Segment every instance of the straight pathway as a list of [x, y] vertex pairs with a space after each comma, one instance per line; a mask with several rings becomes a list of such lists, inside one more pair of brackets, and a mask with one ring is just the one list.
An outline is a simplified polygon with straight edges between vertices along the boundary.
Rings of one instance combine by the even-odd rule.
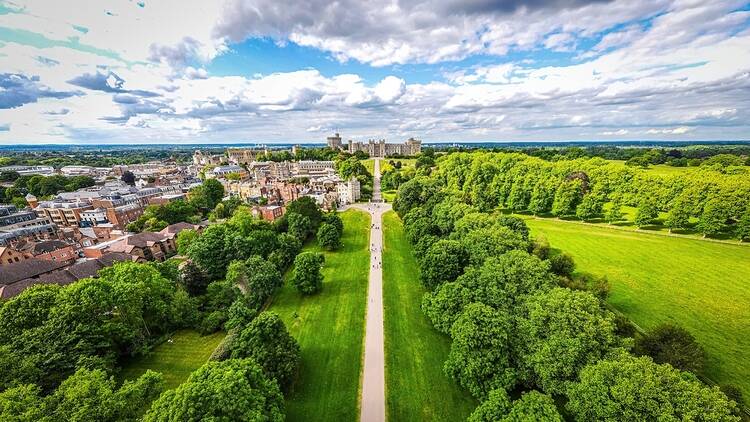
[[381, 203], [379, 159], [375, 159], [372, 202], [365, 204], [359, 204], [353, 205], [370, 213], [372, 222], [370, 238], [371, 256], [366, 319], [363, 375], [362, 377], [360, 422], [385, 422], [385, 366], [384, 343], [383, 306], [382, 281], [382, 214], [390, 209], [390, 204]]

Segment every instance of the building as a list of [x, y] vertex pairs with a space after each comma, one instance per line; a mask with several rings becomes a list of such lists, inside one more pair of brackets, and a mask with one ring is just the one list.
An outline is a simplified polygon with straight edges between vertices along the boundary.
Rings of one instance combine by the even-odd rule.
[[20, 246], [20, 251], [34, 258], [71, 264], [79, 257], [75, 246], [59, 240], [45, 240], [47, 241], [33, 242], [28, 242], [21, 247]]
[[38, 175], [49, 176], [55, 174], [54, 168], [50, 166], [35, 166], [15, 165], [10, 166], [0, 167], [0, 172], [17, 172], [21, 176], [34, 175]]
[[247, 179], [249, 175], [247, 171], [243, 167], [236, 165], [229, 165], [225, 166], [218, 166], [214, 168], [211, 172], [206, 174], [207, 177], [212, 178], [225, 178], [230, 175], [235, 174], [242, 180]]
[[85, 226], [91, 227], [103, 224], [109, 223], [109, 220], [107, 218], [107, 212], [105, 208], [97, 207], [99, 208], [91, 209], [87, 210], [81, 213], [82, 226], [87, 227]]
[[269, 153], [267, 148], [259, 149], [237, 148], [228, 148], [226, 151], [227, 158], [229, 163], [238, 165], [245, 164], [249, 164], [255, 161], [259, 158]]
[[31, 258], [24, 261], [5, 266], [0, 266], [0, 299], [9, 299], [18, 295], [31, 286], [38, 284], [48, 284], [67, 285], [84, 278], [97, 277], [99, 270], [112, 265], [117, 262], [128, 261], [133, 258], [125, 254], [115, 253], [108, 253], [96, 259], [84, 261], [68, 266], [63, 262]]
[[43, 239], [49, 238], [55, 235], [58, 229], [56, 225], [46, 216], [40, 217], [32, 210], [23, 210], [19, 211], [14, 205], [6, 205], [0, 205], [0, 245], [6, 245], [20, 240]]
[[324, 161], [300, 160], [292, 164], [292, 175], [295, 177], [300, 177], [317, 176], [335, 173], [335, 163], [332, 161]]
[[69, 201], [57, 199], [56, 200], [39, 202], [34, 211], [39, 218], [48, 218], [56, 225], [64, 227], [79, 227], [83, 221], [82, 214], [84, 211], [94, 209], [89, 201]]
[[338, 200], [339, 205], [351, 204], [357, 202], [361, 197], [361, 189], [360, 182], [356, 178], [352, 177], [349, 181], [345, 183], [341, 183], [337, 186]]
[[89, 166], [75, 165], [73, 166], [63, 166], [60, 170], [63, 175], [68, 176], [91, 176], [96, 174], [96, 168]]
[[226, 161], [225, 157], [221, 155], [204, 154], [200, 150], [196, 150], [193, 155], [193, 161], [194, 165], [198, 166], [215, 165], [220, 165]]
[[28, 256], [7, 246], [2, 246], [0, 249], [0, 266], [12, 264], [16, 262], [25, 261], [28, 257]]
[[109, 252], [121, 252], [132, 256], [137, 260], [139, 259], [147, 261], [163, 261], [176, 252], [176, 246], [175, 241], [176, 233], [165, 233], [144, 232], [132, 235], [128, 235], [110, 242], [106, 242], [84, 249], [85, 256], [93, 258], [97, 258]]
[[281, 206], [275, 205], [268, 205], [266, 206], [257, 206], [252, 208], [252, 214], [257, 218], [261, 218], [264, 220], [272, 222], [281, 217], [285, 214], [285, 208]]
[[372, 157], [384, 157], [397, 155], [402, 156], [412, 156], [421, 153], [421, 141], [413, 138], [410, 138], [402, 144], [392, 143], [386, 143], [385, 139], [377, 140], [370, 140], [366, 143], [348, 140], [348, 152], [353, 154], [359, 151], [365, 152]]
[[333, 136], [327, 137], [327, 145], [330, 149], [339, 150], [343, 149], [343, 144], [342, 139], [339, 133], [335, 133]]

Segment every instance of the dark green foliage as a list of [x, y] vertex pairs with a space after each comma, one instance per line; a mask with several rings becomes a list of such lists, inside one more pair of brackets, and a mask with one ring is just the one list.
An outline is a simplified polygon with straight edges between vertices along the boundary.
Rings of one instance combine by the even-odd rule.
[[446, 374], [454, 378], [477, 398], [485, 398], [491, 390], [498, 388], [508, 389], [513, 388], [517, 380], [517, 375], [512, 363], [511, 350], [513, 346], [511, 338], [512, 324], [510, 317], [506, 314], [479, 303], [475, 303], [467, 306], [450, 329], [453, 341], [450, 353], [444, 367]]
[[134, 175], [131, 171], [127, 170], [121, 175], [121, 180], [125, 183], [129, 185], [134, 185], [136, 180]]
[[204, 181], [201, 185], [193, 188], [190, 192], [190, 204], [194, 207], [202, 211], [205, 216], [220, 203], [224, 196], [224, 187], [217, 179], [209, 179]]
[[422, 270], [420, 274], [420, 281], [430, 292], [444, 283], [454, 281], [458, 276], [462, 274], [466, 265], [468, 265], [468, 255], [462, 243], [457, 241], [444, 239], [436, 242], [428, 249], [421, 261], [420, 266]]
[[739, 421], [739, 417], [733, 416], [735, 405], [716, 387], [706, 387], [691, 375], [680, 371], [669, 366], [657, 364], [647, 357], [624, 356], [616, 361], [605, 360], [583, 368], [580, 374], [580, 381], [572, 384], [567, 391], [569, 401], [566, 407], [577, 420], [592, 420], [630, 422], [656, 420], [733, 421]]
[[233, 302], [228, 311], [228, 319], [225, 325], [225, 329], [230, 331], [235, 329], [240, 330], [247, 326], [257, 316], [258, 312], [256, 309], [252, 308], [242, 299], [238, 299]]
[[319, 226], [323, 218], [323, 214], [314, 199], [308, 196], [304, 196], [289, 203], [286, 207], [286, 214], [297, 214], [308, 218], [312, 224], [313, 231]]
[[324, 213], [322, 220], [323, 223], [326, 223], [334, 226], [340, 235], [343, 235], [344, 226], [343, 221], [337, 213], [334, 212]]
[[425, 295], [422, 308], [437, 329], [448, 334], [453, 324], [465, 307], [472, 303], [482, 303], [504, 313], [516, 313], [516, 307], [522, 304], [526, 295], [551, 289], [555, 283], [549, 271], [548, 264], [522, 251], [512, 251], [496, 258], [490, 258], [479, 268], [471, 268], [452, 283], [445, 283], [433, 292]]
[[281, 273], [275, 264], [256, 255], [245, 261], [233, 261], [230, 265], [227, 271], [227, 281], [233, 285], [237, 286], [245, 295], [250, 303], [255, 307], [259, 307], [282, 285], [282, 277]]
[[341, 233], [336, 226], [327, 223], [323, 223], [319, 228], [316, 235], [318, 243], [320, 246], [329, 251], [335, 250], [341, 246]]
[[231, 345], [231, 359], [251, 358], [261, 366], [265, 375], [270, 379], [276, 379], [282, 390], [287, 390], [291, 385], [299, 365], [300, 359], [300, 348], [296, 341], [288, 332], [282, 320], [274, 313], [264, 312], [259, 315], [248, 325], [240, 331], [238, 336]]
[[556, 274], [567, 277], [571, 276], [575, 270], [576, 266], [572, 256], [567, 253], [560, 253], [549, 258], [550, 266], [551, 271]]
[[196, 296], [204, 294], [209, 283], [208, 277], [203, 270], [190, 260], [187, 260], [182, 263], [179, 268], [179, 284], [192, 296]]
[[521, 398], [511, 403], [507, 393], [501, 389], [497, 389], [490, 392], [489, 398], [483, 402], [472, 414], [466, 422], [534, 422], [538, 421], [553, 422], [562, 422], [563, 418], [559, 413], [554, 401], [550, 396], [534, 391], [524, 393]]
[[701, 373], [705, 363], [705, 353], [702, 347], [688, 331], [681, 327], [670, 324], [661, 324], [643, 336], [636, 339], [635, 353], [649, 356], [657, 363], [668, 363], [679, 370]]
[[199, 237], [193, 240], [188, 248], [187, 253], [188, 257], [197, 265], [204, 270], [210, 281], [224, 278], [228, 264], [231, 260], [231, 252], [225, 251], [226, 244], [225, 239], [227, 233], [224, 225], [213, 225], [206, 228]]
[[311, 252], [305, 252], [298, 255], [295, 259], [293, 272], [291, 281], [301, 294], [310, 295], [319, 292], [322, 288], [323, 277], [321, 271], [322, 264], [324, 263], [324, 255]]
[[265, 377], [260, 366], [251, 359], [230, 359], [222, 362], [210, 361], [193, 373], [188, 380], [177, 388], [166, 392], [155, 401], [143, 420], [151, 422], [215, 420], [238, 421], [257, 421], [280, 422], [284, 420], [284, 408], [283, 397], [276, 382]]
[[309, 217], [295, 213], [287, 213], [286, 218], [288, 225], [288, 232], [296, 238], [303, 242], [311, 235], [315, 232], [315, 225]]
[[580, 369], [607, 356], [621, 344], [621, 340], [615, 335], [614, 316], [609, 312], [601, 309], [598, 299], [586, 292], [578, 292], [563, 288], [556, 288], [548, 292], [539, 293], [529, 298], [524, 315], [518, 320], [518, 334], [521, 345], [519, 355], [522, 369], [526, 380], [538, 386], [547, 393], [556, 394], [564, 392], [566, 383], [575, 379]]

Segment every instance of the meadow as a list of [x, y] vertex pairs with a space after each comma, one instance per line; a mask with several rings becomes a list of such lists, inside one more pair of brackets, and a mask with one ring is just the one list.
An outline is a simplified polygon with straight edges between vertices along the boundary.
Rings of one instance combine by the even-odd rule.
[[125, 364], [120, 375], [122, 379], [127, 380], [135, 379], [150, 369], [163, 374], [167, 390], [175, 388], [187, 379], [192, 372], [207, 362], [211, 354], [227, 333], [219, 332], [204, 336], [192, 330], [182, 330], [175, 333], [166, 341], [155, 347], [153, 351], [146, 355], [132, 359]]
[[595, 225], [586, 225], [550, 219], [528, 218], [527, 223], [535, 235], [541, 234], [547, 237], [551, 245], [571, 254], [577, 263], [577, 272], [608, 277], [611, 288], [609, 303], [645, 330], [650, 329], [661, 323], [675, 323], [689, 330], [703, 346], [708, 354], [705, 375], [719, 383], [729, 383], [737, 385], [746, 397], [750, 397], [750, 368], [746, 364], [750, 357], [750, 289], [747, 283], [750, 278], [750, 247], [735, 244], [711, 242], [695, 239], [613, 229]]
[[402, 223], [396, 213], [392, 211], [385, 214], [383, 220], [384, 237], [383, 270], [384, 311], [386, 366], [386, 401], [388, 420], [393, 421], [464, 421], [477, 405], [474, 399], [453, 380], [445, 375], [442, 368], [450, 350], [450, 338], [435, 330], [420, 308], [422, 297], [425, 291], [419, 281], [419, 270], [411, 251], [411, 247], [404, 233]]
[[288, 281], [273, 299], [268, 310], [279, 314], [291, 334], [298, 342], [301, 348], [301, 362], [300, 369], [291, 391], [286, 398], [287, 421], [357, 420], [359, 415], [359, 395], [367, 288], [369, 269], [369, 242], [370, 218], [367, 213], [351, 209], [340, 214], [344, 223], [343, 246], [334, 252], [324, 252], [313, 242], [304, 247], [305, 251], [322, 252], [325, 256], [323, 290], [316, 295], [303, 297]]

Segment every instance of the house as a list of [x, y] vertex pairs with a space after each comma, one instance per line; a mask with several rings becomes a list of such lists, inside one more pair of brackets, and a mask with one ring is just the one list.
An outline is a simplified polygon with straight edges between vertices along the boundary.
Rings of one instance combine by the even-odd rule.
[[143, 232], [135, 235], [130, 235], [111, 243], [107, 247], [99, 249], [101, 254], [108, 252], [121, 252], [148, 261], [163, 261], [176, 252], [175, 235], [150, 232]]
[[190, 229], [196, 231], [201, 231], [203, 227], [202, 226], [185, 222], [180, 222], [168, 226], [161, 230], [159, 233], [166, 235], [171, 235], [175, 237], [182, 231], [186, 229]]
[[133, 257], [123, 253], [108, 253], [97, 259], [89, 260], [72, 265], [66, 268], [64, 263], [53, 261], [47, 261], [34, 258], [0, 268], [0, 299], [8, 299], [18, 295], [31, 286], [39, 284], [48, 284], [67, 285], [84, 278], [96, 277], [99, 270], [112, 265], [117, 262], [128, 261]]
[[268, 205], [266, 206], [256, 206], [252, 208], [252, 214], [257, 218], [261, 218], [264, 220], [272, 222], [281, 217], [285, 214], [285, 208], [281, 206], [273, 205]]
[[11, 248], [2, 246], [4, 247], [0, 247], [0, 267], [22, 261], [24, 261], [29, 258], [22, 253]]
[[74, 262], [78, 257], [77, 249], [74, 245], [58, 240], [46, 240], [48, 241], [34, 242], [27, 242], [20, 250], [25, 253], [39, 259], [63, 262], [70, 264]]

